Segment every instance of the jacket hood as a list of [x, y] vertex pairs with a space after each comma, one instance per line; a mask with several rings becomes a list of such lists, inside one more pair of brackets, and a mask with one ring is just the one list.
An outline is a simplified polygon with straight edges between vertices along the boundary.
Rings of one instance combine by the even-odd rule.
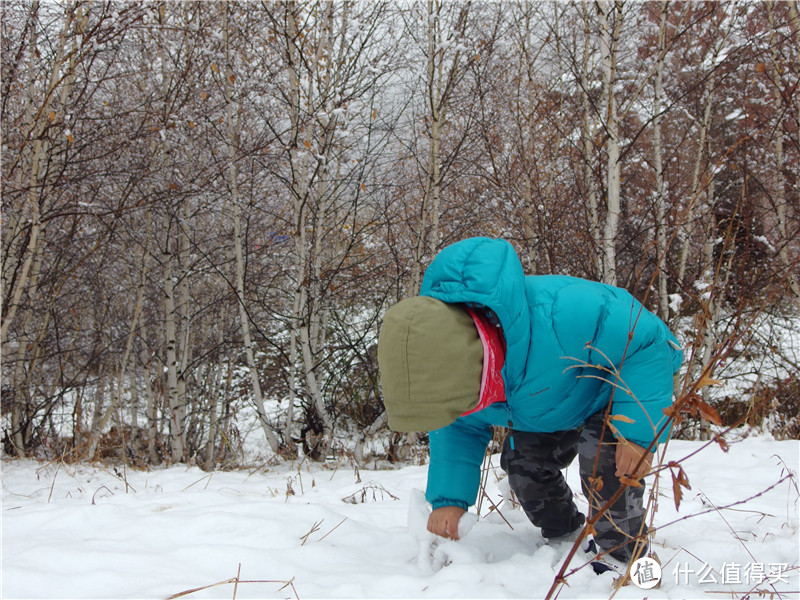
[[[497, 316], [505, 337], [507, 349], [503, 373], [506, 383], [513, 386], [521, 381], [525, 376], [532, 332], [530, 310], [526, 294], [525, 275], [519, 258], [513, 246], [505, 240], [477, 237], [459, 241], [443, 249], [435, 258], [426, 271], [421, 288], [421, 295], [435, 298], [448, 303], [468, 303], [488, 307]], [[514, 391], [507, 389], [507, 393]]]
[[390, 428], [396, 431], [430, 431], [449, 425], [465, 412], [475, 407], [479, 399], [482, 372], [483, 352], [482, 344], [472, 318], [462, 306], [449, 304], [430, 297], [417, 296], [401, 301], [389, 309], [385, 315], [378, 343], [378, 358], [382, 391]]

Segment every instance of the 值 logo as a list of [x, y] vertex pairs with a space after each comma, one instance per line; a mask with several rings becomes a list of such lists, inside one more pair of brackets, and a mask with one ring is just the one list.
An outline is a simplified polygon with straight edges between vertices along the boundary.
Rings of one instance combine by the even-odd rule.
[[629, 573], [633, 584], [642, 589], [651, 589], [658, 585], [661, 579], [662, 574], [660, 565], [655, 559], [647, 557], [642, 557], [635, 561], [631, 566]]

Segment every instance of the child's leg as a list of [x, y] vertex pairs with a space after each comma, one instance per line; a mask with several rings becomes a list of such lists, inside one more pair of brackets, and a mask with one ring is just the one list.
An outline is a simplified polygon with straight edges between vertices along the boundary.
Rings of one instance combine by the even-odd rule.
[[560, 470], [569, 465], [576, 456], [579, 433], [576, 429], [557, 433], [535, 433], [514, 431], [512, 436], [506, 439], [501, 456], [501, 467], [508, 473], [510, 486], [530, 520], [541, 529], [544, 537], [553, 538], [569, 534], [584, 524], [584, 515], [579, 512], [573, 500], [573, 495]]
[[[615, 452], [617, 442], [609, 428], [605, 427], [601, 443], [605, 410], [590, 417], [583, 429], [578, 447], [581, 478], [583, 491], [590, 504], [590, 515], [602, 507], [620, 487], [619, 479], [615, 476], [616, 466]], [[642, 487], [629, 487], [595, 525], [596, 532], [595, 539], [601, 549], [609, 551], [611, 555], [618, 559], [628, 561], [634, 549], [634, 544], [628, 542], [648, 530], [644, 522], [645, 515], [643, 506], [644, 482]], [[590, 477], [603, 482], [600, 489], [591, 489]]]

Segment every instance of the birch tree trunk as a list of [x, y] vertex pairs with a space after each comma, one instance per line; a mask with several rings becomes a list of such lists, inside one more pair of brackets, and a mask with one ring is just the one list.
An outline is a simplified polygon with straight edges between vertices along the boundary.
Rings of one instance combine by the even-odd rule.
[[[768, 22], [770, 27], [769, 44], [772, 65], [771, 74], [773, 87], [774, 113], [776, 117], [776, 123], [772, 129], [775, 161], [772, 173], [772, 195], [774, 199], [775, 218], [777, 222], [778, 237], [777, 244], [779, 261], [786, 273], [786, 283], [793, 303], [800, 311], [800, 282], [798, 282], [798, 259], [790, 260], [789, 251], [790, 238], [787, 234], [787, 203], [785, 191], [784, 160], [784, 135], [783, 116], [786, 108], [783, 101], [781, 79], [776, 37], [776, 28], [774, 10], [775, 5], [774, 0], [770, 0], [766, 3]], [[793, 21], [797, 19], [796, 13], [790, 17]]]
[[313, 217], [313, 236], [307, 294], [306, 324], [300, 331], [300, 344], [307, 388], [322, 426], [319, 438], [311, 444], [317, 456], [325, 456], [332, 442], [333, 424], [323, 394], [318, 373], [320, 351], [325, 347], [326, 331], [325, 325], [327, 312], [322, 285], [322, 262], [324, 253], [323, 242], [330, 226], [332, 214], [329, 184], [330, 140], [331, 113], [334, 108], [333, 74], [334, 56], [333, 28], [334, 24], [334, 4], [326, 1], [318, 34], [319, 38], [308, 85], [309, 102], [316, 97], [323, 116], [317, 129], [315, 142], [319, 148], [315, 167], [316, 175], [312, 190], [313, 205], [316, 213]]
[[620, 182], [621, 176], [620, 153], [619, 122], [615, 92], [616, 80], [618, 41], [622, 18], [621, 4], [615, 1], [613, 7], [608, 0], [597, 1], [601, 33], [600, 42], [603, 77], [603, 94], [605, 101], [605, 114], [607, 161], [607, 178], [606, 219], [603, 232], [602, 247], [603, 266], [602, 273], [602, 282], [613, 285], [617, 285], [616, 256], [615, 245], [620, 215]]
[[173, 243], [171, 235], [171, 225], [172, 217], [168, 214], [165, 218], [163, 247], [164, 247], [163, 261], [164, 275], [164, 303], [165, 337], [166, 341], [165, 356], [167, 379], [166, 394], [170, 425], [170, 452], [172, 460], [179, 461], [186, 459], [186, 451], [183, 437], [184, 413], [179, 394], [178, 379], [178, 374], [180, 367], [178, 356], [178, 339], [177, 322], [179, 318], [176, 306], [175, 290], [174, 253], [170, 249]]
[[583, 155], [583, 167], [582, 171], [589, 228], [593, 245], [595, 276], [600, 277], [603, 271], [602, 250], [602, 238], [599, 217], [597, 192], [593, 167], [595, 151], [593, 110], [589, 93], [590, 53], [592, 40], [589, 13], [589, 4], [585, 2], [581, 4], [584, 24], [584, 44], [580, 76], [582, 107], [581, 138], [581, 144]]
[[[189, 316], [188, 240], [185, 200], [179, 196], [176, 200], [168, 197], [164, 215], [161, 245], [164, 294], [164, 324], [166, 387], [165, 391], [168, 414], [170, 455], [173, 461], [189, 461], [186, 437], [186, 371], [191, 355], [191, 330]], [[157, 55], [161, 77], [159, 95], [161, 104], [159, 136], [152, 143], [152, 151], [156, 168], [166, 169], [172, 144], [167, 127], [172, 108], [170, 98], [177, 77], [169, 70], [170, 60], [167, 44], [166, 33], [171, 25], [170, 16], [172, 7], [178, 11], [189, 9], [187, 5], [162, 2], [158, 9]]]
[[[38, 346], [28, 333], [33, 327], [34, 314], [30, 307], [23, 312], [17, 348], [14, 375], [14, 388], [16, 392], [11, 404], [11, 411], [12, 433], [11, 440], [15, 451], [19, 457], [25, 457], [28, 438], [26, 433], [29, 417], [28, 412], [32, 402], [31, 393], [32, 388], [31, 380], [34, 370], [33, 365], [29, 365], [26, 371], [26, 358], [30, 349]], [[43, 246], [38, 246], [32, 264], [27, 292], [33, 301], [38, 292], [39, 276], [43, 250]]]
[[[157, 447], [159, 443], [160, 435], [159, 427], [158, 410], [160, 395], [157, 391], [162, 381], [159, 371], [158, 362], [154, 354], [149, 356], [143, 356], [143, 362], [147, 365], [146, 370], [147, 382], [145, 388], [147, 428], [148, 433], [147, 440], [147, 455], [149, 463], [154, 465], [159, 463], [159, 459]], [[144, 341], [149, 337], [148, 330], [146, 326], [142, 328]]]
[[[219, 419], [218, 410], [220, 394], [220, 388], [219, 381], [222, 368], [221, 361], [216, 361], [209, 367], [211, 372], [208, 376], [209, 380], [207, 398], [208, 430], [208, 434], [203, 455], [203, 459], [204, 468], [210, 470], [214, 468], [215, 464], [215, 444], [220, 432], [219, 429]], [[224, 335], [221, 329], [218, 334], [218, 344], [221, 346], [224, 340]]]
[[246, 360], [253, 391], [253, 399], [260, 423], [266, 439], [273, 453], [277, 453], [279, 449], [279, 441], [272, 428], [265, 410], [259, 375], [256, 365], [250, 328], [250, 319], [245, 303], [245, 287], [244, 282], [245, 270], [241, 226], [241, 209], [236, 162], [236, 153], [240, 136], [239, 131], [239, 121], [234, 117], [235, 107], [232, 90], [235, 79], [229, 36], [229, 15], [230, 5], [225, 3], [222, 7], [224, 17], [223, 22], [223, 42], [225, 50], [225, 66], [224, 89], [226, 108], [226, 128], [228, 159], [226, 173], [233, 214], [234, 242], [235, 287]]
[[[308, 398], [321, 423], [322, 431], [312, 443], [321, 453], [326, 453], [333, 427], [325, 405], [318, 379], [316, 352], [322, 339], [322, 295], [320, 286], [322, 238], [326, 222], [327, 208], [326, 150], [318, 139], [318, 125], [313, 118], [303, 118], [303, 105], [310, 111], [317, 107], [327, 113], [320, 103], [323, 99], [318, 95], [325, 79], [324, 70], [329, 67], [333, 52], [331, 31], [334, 3], [325, 3], [321, 19], [314, 31], [316, 44], [314, 54], [309, 58], [302, 57], [302, 50], [307, 44], [301, 37], [297, 21], [300, 8], [294, 1], [286, 4], [288, 60], [290, 73], [289, 101], [291, 130], [293, 135], [289, 156], [292, 177], [291, 187], [294, 204], [293, 221], [295, 225], [294, 239], [297, 259], [295, 267], [297, 284], [294, 295], [291, 342], [299, 351]], [[287, 421], [286, 430], [291, 430], [291, 421]], [[305, 76], [305, 83], [301, 78], [302, 68]], [[312, 232], [312, 238], [308, 240], [308, 232]], [[328, 73], [327, 80], [328, 84], [332, 81]]]
[[299, 73], [301, 67], [300, 62], [299, 49], [296, 44], [298, 37], [298, 26], [297, 3], [293, 0], [289, 0], [284, 11], [286, 43], [286, 58], [289, 78], [288, 95], [288, 102], [291, 137], [289, 145], [289, 167], [291, 171], [292, 223], [293, 228], [292, 237], [295, 247], [296, 257], [294, 266], [296, 283], [294, 289], [289, 331], [290, 354], [288, 368], [289, 403], [284, 431], [284, 441], [288, 444], [292, 438], [294, 423], [294, 405], [298, 391], [297, 356], [297, 346], [302, 316], [303, 302], [303, 289], [301, 283], [304, 276], [305, 242], [305, 227], [303, 215], [304, 206], [303, 199], [305, 193], [302, 180], [296, 170], [301, 167], [300, 126], [301, 95]]
[[662, 104], [664, 95], [663, 84], [667, 11], [669, 4], [667, 0], [661, 1], [658, 40], [658, 55], [655, 69], [653, 110], [654, 114], [653, 127], [653, 144], [655, 179], [656, 227], [656, 245], [658, 252], [658, 280], [659, 302], [659, 315], [664, 322], [669, 322], [669, 306], [666, 265], [667, 247], [666, 199], [664, 179], [662, 136], [661, 138]]
[[295, 405], [298, 396], [297, 365], [298, 361], [297, 344], [299, 333], [298, 329], [300, 314], [300, 295], [296, 292], [292, 307], [292, 319], [290, 328], [289, 345], [288, 371], [287, 375], [288, 381], [288, 401], [283, 434], [284, 444], [288, 446], [292, 444], [294, 437], [294, 417]]
[[186, 203], [181, 201], [178, 210], [179, 218], [176, 231], [178, 248], [177, 255], [178, 276], [175, 288], [177, 295], [176, 309], [179, 321], [179, 334], [182, 338], [182, 342], [178, 347], [179, 353], [178, 376], [178, 403], [181, 435], [185, 446], [184, 459], [188, 461], [187, 431], [186, 424], [187, 408], [189, 399], [187, 393], [187, 378], [194, 351], [193, 332], [190, 310], [191, 290], [189, 272], [189, 251], [191, 244], [191, 232], [188, 225], [189, 221], [188, 212], [189, 208]]

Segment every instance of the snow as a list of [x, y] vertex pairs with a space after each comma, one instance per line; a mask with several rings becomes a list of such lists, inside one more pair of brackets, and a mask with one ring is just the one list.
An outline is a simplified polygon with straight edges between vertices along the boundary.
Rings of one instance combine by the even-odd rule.
[[701, 293], [700, 298], [701, 301], [706, 302], [709, 300], [712, 294], [712, 290], [708, 289], [713, 287], [711, 284], [701, 279], [695, 280], [694, 287]]
[[676, 293], [677, 294], [670, 294], [668, 298], [669, 300], [669, 307], [672, 312], [677, 314], [678, 313], [683, 302], [681, 295]]
[[[2, 466], [2, 598], [165, 598], [200, 587], [185, 598], [544, 598], [568, 550], [568, 545], [549, 546], [520, 510], [503, 501], [507, 483], [493, 456], [485, 490], [509, 524], [484, 501], [479, 519], [474, 510], [462, 525], [460, 542], [436, 539], [424, 529], [428, 508], [422, 496], [427, 467], [409, 466], [393, 469], [356, 469], [347, 458], [322, 464], [294, 461], [258, 469], [206, 473], [195, 467], [175, 466], [144, 472], [117, 467], [4, 460]], [[731, 442], [728, 454], [717, 445], [672, 440], [667, 447], [666, 460], [680, 461], [691, 484], [676, 512], [669, 475], [660, 478], [654, 545], [664, 571], [660, 588], [645, 592], [631, 585], [621, 588], [615, 598], [736, 598], [763, 590], [793, 599], [799, 590], [800, 546], [797, 473], [800, 460], [800, 443], [759, 436]], [[613, 577], [584, 568], [571, 575], [558, 598], [604, 598], [613, 595]], [[578, 491], [576, 464], [567, 469], [568, 482]]]
[[728, 121], [741, 119], [745, 117], [744, 112], [740, 109], [735, 109], [734, 111], [730, 113], [725, 116], [725, 120]]
[[763, 244], [770, 252], [777, 253], [778, 251], [765, 236], [754, 235], [754, 240], [759, 242]]

